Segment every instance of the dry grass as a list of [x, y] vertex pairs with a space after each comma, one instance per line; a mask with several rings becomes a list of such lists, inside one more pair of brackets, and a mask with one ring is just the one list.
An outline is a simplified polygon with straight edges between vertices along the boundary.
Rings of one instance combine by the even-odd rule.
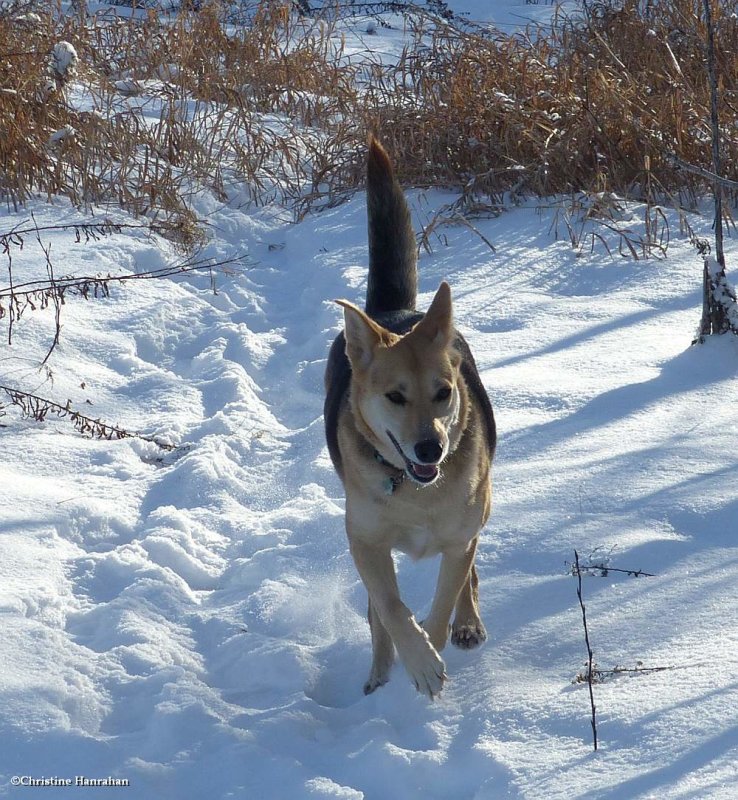
[[[0, 193], [15, 206], [37, 193], [68, 195], [79, 206], [116, 204], [156, 221], [187, 248], [201, 236], [191, 198], [204, 185], [225, 201], [235, 196], [255, 203], [276, 199], [293, 204], [298, 214], [315, 205], [338, 202], [361, 183], [366, 131], [377, 128], [392, 151], [405, 184], [447, 186], [494, 203], [515, 194], [549, 195], [582, 191], [602, 196], [613, 193], [689, 205], [706, 189], [705, 179], [678, 168], [674, 158], [709, 169], [708, 93], [703, 54], [704, 32], [696, 0], [627, 0], [590, 5], [588, 15], [578, 22], [560, 18], [546, 36], [535, 30], [511, 37], [458, 26], [418, 10], [407, 18], [416, 33], [396, 63], [359, 68], [344, 56], [337, 24], [340, 8], [321, 21], [302, 18], [278, 1], [255, 3], [247, 25], [226, 26], [224, 12], [217, 3], [165, 19], [152, 13], [133, 19], [42, 12], [36, 22], [14, 12], [0, 15]], [[738, 122], [738, 0], [714, 2], [722, 96], [723, 130], [732, 132]], [[59, 41], [71, 42], [79, 56], [75, 74], [61, 74], [52, 67], [52, 52]], [[726, 134], [723, 154], [729, 177], [738, 178], [738, 138]]]
[[[281, 6], [269, 3], [258, 10], [250, 26], [227, 35], [217, 4], [167, 21], [151, 13], [136, 19], [41, 14], [37, 22], [15, 13], [0, 18], [0, 193], [15, 207], [36, 193], [63, 194], [80, 206], [114, 204], [150, 218], [187, 248], [195, 245], [201, 233], [190, 200], [204, 185], [224, 201], [235, 192], [251, 201], [294, 200], [331, 192], [347, 158], [345, 126], [332, 121], [349, 116], [357, 101], [352, 69], [342, 64], [328, 25], [311, 22], [304, 26]], [[59, 41], [69, 42], [80, 57], [75, 72], [61, 77], [53, 68], [52, 51]]]
[[[672, 156], [709, 169], [709, 98], [703, 52], [704, 30], [696, 11], [701, 4], [682, 0], [651, 0], [646, 15], [643, 2], [590, 4], [589, 13], [579, 24], [560, 18], [546, 36], [533, 29], [518, 37], [460, 34], [449, 26], [438, 26], [427, 51], [421, 51], [420, 40], [407, 50], [394, 72], [385, 73], [376, 91], [375, 111], [381, 130], [390, 132], [393, 150], [403, 153], [402, 163], [409, 183], [443, 183], [493, 196], [510, 191], [546, 195], [582, 190], [598, 192], [614, 191], [638, 196], [674, 194], [685, 203], [701, 192], [703, 182], [675, 166]], [[725, 131], [735, 130], [738, 114], [738, 28], [736, 0], [714, 3], [723, 95], [722, 122]], [[738, 139], [725, 136], [725, 160], [734, 176], [738, 162]]]

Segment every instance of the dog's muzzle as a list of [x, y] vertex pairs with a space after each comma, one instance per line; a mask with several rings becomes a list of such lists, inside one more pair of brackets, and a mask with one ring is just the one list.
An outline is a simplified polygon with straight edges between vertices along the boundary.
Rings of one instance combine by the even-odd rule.
[[434, 482], [438, 477], [440, 472], [438, 463], [418, 463], [408, 459], [404, 452], [395, 438], [388, 429], [386, 433], [404, 462], [407, 474], [414, 480], [419, 483], [424, 485], [428, 485]]

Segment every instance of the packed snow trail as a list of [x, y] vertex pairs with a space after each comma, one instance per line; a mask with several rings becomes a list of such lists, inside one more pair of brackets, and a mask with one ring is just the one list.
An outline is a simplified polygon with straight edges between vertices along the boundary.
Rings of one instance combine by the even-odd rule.
[[[107, 421], [168, 438], [181, 446], [171, 455], [141, 440], [89, 441], [61, 421], [25, 422], [8, 408], [4, 430], [0, 606], [3, 610], [0, 792], [15, 796], [12, 776], [113, 776], [129, 780], [137, 797], [544, 798], [735, 797], [738, 733], [729, 709], [736, 706], [738, 560], [734, 541], [738, 493], [736, 343], [728, 338], [689, 349], [700, 302], [695, 260], [687, 242], [673, 242], [669, 259], [621, 263], [602, 254], [578, 256], [550, 234], [547, 213], [520, 207], [477, 226], [497, 252], [467, 229], [448, 229], [420, 259], [422, 309], [443, 277], [452, 283], [457, 321], [470, 342], [496, 409], [501, 438], [495, 470], [495, 507], [480, 546], [481, 604], [490, 637], [484, 649], [469, 653], [446, 648], [449, 685], [435, 704], [417, 695], [399, 666], [386, 686], [367, 698], [360, 691], [371, 661], [364, 592], [346, 550], [342, 492], [324, 449], [321, 412], [323, 359], [341, 321], [334, 297], [362, 301], [365, 279], [365, 209], [360, 197], [293, 226], [271, 211], [211, 210], [215, 238], [206, 255], [249, 251], [244, 272], [216, 277], [217, 295], [206, 277], [132, 284], [103, 301], [68, 300], [50, 379], [35, 371], [52, 332], [52, 314], [30, 312], [17, 324], [3, 379], [83, 408]], [[566, 572], [576, 546], [581, 555], [611, 552], [610, 565], [654, 572], [655, 578], [585, 577], [584, 586], [595, 658], [600, 666], [669, 666], [668, 671], [614, 679], [596, 687], [601, 751], [592, 756], [586, 688], [571, 683], [586, 659], [574, 581]], [[164, 242], [124, 233], [92, 246], [72, 245], [59, 233], [51, 250], [69, 272], [143, 270], [174, 259]], [[398, 561], [403, 594], [419, 617], [429, 608], [437, 563]], [[417, 228], [448, 196], [410, 192]], [[61, 204], [35, 207], [36, 219], [72, 220], [77, 212]], [[21, 265], [43, 257], [29, 246]], [[66, 789], [45, 787], [43, 797], [59, 797]]]

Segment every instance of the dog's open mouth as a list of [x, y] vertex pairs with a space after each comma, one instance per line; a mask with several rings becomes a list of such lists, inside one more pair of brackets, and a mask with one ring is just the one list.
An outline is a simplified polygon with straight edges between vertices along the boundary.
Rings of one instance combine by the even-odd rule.
[[411, 477], [421, 483], [429, 483], [435, 480], [439, 474], [439, 469], [437, 465], [427, 464], [420, 464], [406, 460], [407, 470]]
[[438, 464], [422, 464], [412, 461], [406, 457], [398, 442], [388, 429], [387, 434], [401, 457], [405, 464], [407, 474], [414, 480], [422, 484], [429, 484], [436, 480], [440, 473]]

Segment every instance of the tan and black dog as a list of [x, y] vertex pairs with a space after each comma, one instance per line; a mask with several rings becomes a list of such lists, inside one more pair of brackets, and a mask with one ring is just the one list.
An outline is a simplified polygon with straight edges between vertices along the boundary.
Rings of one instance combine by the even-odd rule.
[[[338, 301], [344, 309], [345, 330], [335, 339], [328, 358], [324, 415], [329, 453], [346, 491], [346, 527], [352, 556], [369, 595], [369, 615], [374, 661], [363, 691], [370, 693], [388, 680], [395, 650], [418, 690], [432, 698], [440, 692], [447, 677], [440, 654], [450, 633], [454, 645], [472, 649], [487, 637], [478, 609], [478, 580], [474, 562], [478, 536], [490, 513], [491, 493], [490, 473], [497, 435], [492, 408], [465, 340], [453, 327], [451, 294], [448, 283], [442, 282], [426, 314], [414, 311], [417, 291], [416, 248], [408, 207], [385, 150], [374, 137], [369, 144], [367, 196], [370, 262], [365, 311], [345, 301]], [[416, 558], [441, 554], [440, 574], [430, 613], [420, 625], [401, 600], [392, 555], [396, 548]]]

